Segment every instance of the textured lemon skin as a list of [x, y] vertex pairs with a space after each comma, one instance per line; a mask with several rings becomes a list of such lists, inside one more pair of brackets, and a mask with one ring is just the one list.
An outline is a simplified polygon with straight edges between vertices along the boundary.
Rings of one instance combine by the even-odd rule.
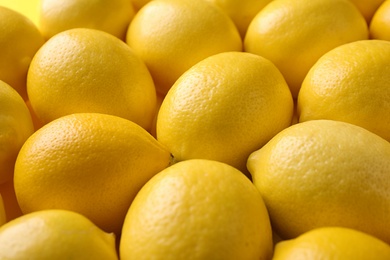
[[325, 227], [323, 228], [318, 228], [307, 232], [294, 239], [279, 242], [276, 246], [272, 260], [287, 260], [300, 259], [304, 260], [315, 259], [372, 259], [385, 260], [390, 258], [390, 245], [375, 237], [353, 229], [338, 227]]
[[92, 112], [110, 114], [131, 120], [149, 130], [152, 124], [155, 112], [156, 100], [156, 92], [153, 80], [147, 68], [141, 59], [123, 42], [110, 34], [95, 29], [77, 28], [65, 31], [54, 36], [46, 42], [33, 58], [29, 69], [27, 83], [27, 90], [31, 105], [37, 116], [43, 123], [47, 123], [59, 117], [74, 113]]
[[303, 80], [310, 69], [321, 56], [332, 49], [346, 43], [359, 40], [368, 39], [368, 27], [364, 18], [357, 8], [348, 0], [316, 0], [312, 1], [298, 0], [280, 0], [271, 2], [265, 7], [254, 17], [249, 26], [244, 41], [244, 50], [248, 52], [260, 55], [270, 60], [277, 66], [284, 76], [295, 99], [297, 97]]
[[0, 227], [0, 258], [13, 260], [22, 259], [30, 259], [34, 260], [43, 259], [100, 259], [114, 260], [118, 259], [115, 246], [115, 236], [103, 231], [83, 215], [71, 211], [61, 210], [45, 210], [24, 215], [15, 219]]
[[390, 42], [382, 40], [363, 40], [346, 44], [338, 47], [323, 55], [311, 69], [305, 79], [298, 97], [297, 108], [298, 116], [301, 123], [309, 120], [322, 119], [338, 120], [354, 124], [363, 127], [389, 141], [390, 141], [390, 118], [387, 116], [390, 112], [390, 67], [389, 63], [390, 51]]
[[244, 172], [246, 171], [246, 160], [250, 153], [260, 148], [277, 133], [291, 124], [293, 112], [293, 100], [288, 87], [283, 77], [276, 67], [268, 60], [254, 54], [239, 52], [228, 52], [214, 55], [198, 63], [181, 76], [165, 97], [159, 111], [157, 119], [157, 139], [167, 147], [178, 161], [190, 159], [210, 159], [220, 161], [233, 166]]
[[272, 255], [272, 233], [267, 211], [258, 190], [254, 186], [240, 171], [228, 165], [215, 161], [195, 159], [177, 163], [165, 169], [151, 179], [141, 190], [137, 195], [126, 216], [120, 243], [120, 259], [243, 259], [269, 259]]
[[23, 213], [55, 208], [72, 210], [85, 215], [105, 231], [119, 234], [126, 212], [138, 190], [155, 174], [169, 165], [171, 157], [169, 151], [159, 143], [145, 130], [131, 121], [118, 117], [109, 115], [92, 113], [80, 113], [59, 118], [47, 124], [34, 133], [24, 144], [17, 158], [15, 169], [14, 183], [17, 200]]
[[367, 233], [377, 237], [388, 243], [390, 239], [388, 222], [390, 202], [390, 144], [384, 139], [361, 127], [340, 121], [324, 120], [313, 120], [296, 124], [282, 131], [263, 147], [249, 156], [248, 163], [248, 169], [252, 175], [254, 184], [260, 190], [270, 215], [274, 230], [283, 238], [293, 238], [314, 228], [328, 226], [337, 226], [353, 228]]

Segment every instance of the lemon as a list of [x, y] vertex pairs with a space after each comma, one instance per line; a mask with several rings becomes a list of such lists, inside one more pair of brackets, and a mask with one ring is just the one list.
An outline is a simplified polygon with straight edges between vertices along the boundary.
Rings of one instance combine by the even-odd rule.
[[17, 200], [14, 188], [14, 184], [13, 180], [10, 180], [10, 181], [0, 184], [0, 193], [2, 197], [3, 201], [4, 209], [5, 211], [6, 221], [9, 221], [23, 215], [20, 208], [18, 203]]
[[214, 3], [225, 11], [233, 21], [238, 29], [242, 38], [244, 38], [249, 25], [252, 20], [261, 9], [265, 7], [268, 3], [273, 0], [245, 0], [241, 1], [233, 0], [206, 0], [213, 3]]
[[373, 16], [382, 3], [386, 2], [386, 0], [368, 0], [370, 1], [364, 0], [350, 0], [352, 3], [356, 5], [356, 6], [365, 18], [369, 25], [372, 20]]
[[390, 41], [390, 1], [384, 1], [382, 5], [379, 6], [379, 7], [372, 18], [369, 29], [370, 31], [370, 37], [374, 39], [380, 39]]
[[100, 229], [93, 223], [83, 215], [71, 211], [61, 210], [45, 210], [24, 215], [7, 223], [0, 228], [0, 259], [7, 259], [11, 260], [24, 259], [38, 260], [45, 259], [97, 259], [107, 260], [114, 259], [118, 259], [115, 246], [115, 235], [106, 233]]
[[63, 31], [74, 28], [90, 28], [104, 31], [124, 40], [128, 26], [135, 13], [133, 6], [130, 0], [69, 0], [65, 1], [49, 0], [41, 0], [39, 7], [39, 27], [46, 40]]
[[34, 23], [25, 16], [18, 12], [0, 5], [0, 79], [10, 85], [25, 99], [27, 99], [26, 84], [27, 72], [31, 61], [36, 52], [44, 43], [43, 37]]
[[340, 45], [350, 42], [368, 38], [368, 27], [364, 18], [357, 8], [349, 0], [315, 0], [311, 1], [301, 0], [276, 0], [271, 2], [265, 7], [254, 17], [249, 26], [247, 32], [244, 42], [244, 47], [245, 51], [263, 56], [271, 61], [277, 66], [284, 76], [295, 99], [297, 96], [302, 82], [308, 71], [321, 56], [332, 49]]
[[226, 13], [216, 6], [205, 1], [181, 0], [155, 0], [149, 2], [137, 12], [130, 24], [127, 32], [126, 41], [132, 48], [144, 61], [148, 67], [155, 81], [157, 90], [163, 94], [165, 94], [179, 77], [183, 73], [194, 64], [211, 55], [227, 51], [242, 51], [242, 40], [238, 31], [234, 23]]
[[139, 189], [155, 174], [169, 165], [171, 159], [170, 153], [145, 130], [131, 121], [115, 116], [93, 113], [80, 113], [62, 117], [47, 124], [34, 133], [25, 143], [20, 151], [16, 161], [14, 181], [16, 196], [23, 213], [28, 213], [39, 210], [55, 208], [72, 210], [80, 213], [91, 219], [97, 225], [105, 231], [119, 233], [127, 210]]
[[315, 119], [329, 119], [343, 121], [361, 126], [390, 141], [390, 119], [388, 115], [390, 112], [390, 67], [389, 63], [390, 51], [390, 42], [382, 40], [364, 40], [343, 45], [330, 51], [321, 57], [318, 61], [311, 69], [304, 81], [298, 99], [298, 107], [299, 121], [302, 122]]
[[303, 260], [322, 259], [348, 259], [363, 260], [368, 259], [385, 260], [390, 259], [390, 246], [384, 242], [372, 236], [359, 231], [347, 228], [337, 227], [326, 227], [322, 228], [319, 228], [309, 231], [294, 239], [278, 243], [275, 248], [275, 253], [272, 259], [275, 260], [292, 260], [299, 259]]
[[131, 49], [128, 45], [111, 35], [99, 30], [83, 28], [77, 28], [65, 31], [54, 36], [43, 45], [36, 54], [31, 63], [28, 73], [27, 91], [32, 108], [41, 122], [45, 124], [59, 117], [74, 113], [91, 112], [110, 114], [122, 117], [133, 121], [149, 131], [154, 117], [156, 102], [156, 92], [152, 78], [147, 68], [143, 62]]
[[225, 259], [269, 259], [272, 255], [272, 233], [267, 211], [259, 192], [251, 182], [238, 170], [228, 165], [216, 161], [195, 159], [183, 162], [179, 162], [167, 168], [156, 175], [143, 187], [137, 195], [126, 216], [120, 243], [120, 258], [124, 260], [129, 259]]
[[6, 213], [4, 204], [3, 199], [1, 193], [0, 194], [0, 227], [4, 224], [6, 223]]
[[260, 190], [270, 215], [273, 228], [283, 239], [295, 237], [314, 228], [328, 226], [338, 226], [356, 229], [372, 235], [389, 243], [390, 239], [389, 224], [390, 210], [390, 144], [382, 138], [365, 129], [355, 125], [339, 121], [327, 120], [313, 120], [294, 125], [284, 130], [277, 135], [263, 147], [250, 155], [248, 161], [248, 169], [252, 175], [254, 184]]
[[0, 184], [5, 182], [11, 180], [13, 176], [14, 166], [18, 152], [26, 140], [34, 131], [33, 123], [28, 109], [23, 99], [16, 90], [4, 82], [0, 80], [0, 159]]
[[159, 110], [157, 120], [157, 140], [166, 145], [177, 161], [192, 159], [208, 159], [220, 161], [235, 167], [244, 172], [246, 171], [246, 160], [250, 153], [258, 149], [268, 141], [277, 133], [291, 124], [293, 112], [293, 100], [288, 87], [283, 77], [276, 67], [268, 60], [257, 55], [241, 52], [225, 52], [208, 57], [195, 65], [182, 75], [166, 95]]
[[38, 26], [38, 5], [40, 1], [41, 0], [0, 0], [0, 6], [3, 6], [16, 11], [26, 16], [37, 26]]

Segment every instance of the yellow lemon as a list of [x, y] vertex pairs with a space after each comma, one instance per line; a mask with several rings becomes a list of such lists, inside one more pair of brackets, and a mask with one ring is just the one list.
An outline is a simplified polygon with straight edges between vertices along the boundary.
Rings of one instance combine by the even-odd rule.
[[12, 179], [14, 170], [14, 166], [18, 152], [26, 140], [34, 131], [33, 123], [28, 109], [22, 97], [18, 93], [17, 91], [7, 84], [0, 80], [0, 156], [0, 184]]
[[115, 37], [102, 31], [84, 28], [77, 28], [62, 32], [53, 37], [42, 46], [36, 54], [32, 61], [29, 69], [27, 86], [29, 99], [32, 107], [38, 118], [45, 124], [59, 117], [74, 113], [87, 112], [93, 112], [111, 114], [131, 120], [148, 130], [151, 127], [155, 112], [156, 100], [156, 92], [152, 78], [147, 68], [141, 59], [133, 52], [129, 46]]
[[177, 79], [183, 73], [193, 65], [203, 59], [214, 54], [229, 51], [242, 51], [242, 40], [236, 27], [228, 15], [218, 7], [205, 1], [181, 0], [156, 0], [150, 2], [137, 12], [129, 26], [126, 41], [133, 49], [144, 61], [148, 67], [155, 81], [157, 90], [163, 94], [167, 92]]
[[389, 243], [390, 239], [390, 225], [388, 221], [390, 217], [390, 146], [389, 142], [367, 130], [358, 126], [340, 121], [324, 120], [314, 120], [296, 124], [282, 131], [263, 147], [250, 155], [248, 162], [248, 169], [252, 175], [254, 184], [260, 190], [270, 215], [273, 228], [282, 238], [293, 238], [314, 228], [326, 226], [339, 226], [353, 228], [375, 236]]
[[299, 121], [302, 122], [315, 119], [329, 119], [343, 121], [358, 125], [371, 131], [390, 141], [390, 119], [388, 116], [390, 112], [390, 67], [389, 63], [390, 51], [390, 42], [382, 40], [365, 40], [346, 44], [332, 50], [324, 55], [311, 69], [304, 81], [298, 99], [298, 107]]
[[271, 2], [258, 13], [253, 19], [249, 26], [244, 42], [245, 51], [261, 55], [270, 60], [277, 66], [284, 76], [289, 86], [294, 97], [297, 97], [302, 82], [308, 71], [321, 56], [330, 50], [340, 45], [354, 41], [368, 38], [368, 27], [364, 18], [357, 8], [348, 0], [314, 0], [310, 1], [302, 0], [276, 0]]
[[294, 260], [298, 259], [302, 260], [325, 259], [347, 259], [364, 260], [368, 259], [385, 260], [390, 259], [390, 246], [379, 239], [363, 232], [347, 228], [337, 227], [325, 227], [323, 228], [318, 228], [307, 232], [294, 239], [280, 242], [276, 245], [273, 260]]
[[0, 194], [0, 227], [4, 224], [5, 224], [7, 220], [6, 217], [6, 212], [3, 200], [1, 193]]
[[0, 6], [4, 6], [11, 9], [16, 11], [26, 16], [37, 26], [38, 26], [38, 7], [40, 0], [0, 0]]
[[356, 6], [365, 18], [369, 25], [372, 20], [373, 16], [382, 3], [386, 2], [386, 0], [348, 0], [355, 4]]
[[7, 223], [0, 228], [0, 259], [16, 260], [21, 259], [41, 260], [42, 259], [56, 259], [60, 260], [71, 259], [89, 259], [114, 260], [118, 259], [115, 246], [115, 236], [103, 231], [83, 215], [71, 211], [61, 210], [45, 210], [24, 215]]
[[46, 40], [63, 31], [74, 28], [90, 28], [104, 31], [124, 40], [128, 26], [135, 13], [131, 0], [69, 0], [65, 1], [49, 0], [41, 0], [39, 7], [39, 27]]
[[196, 64], [182, 75], [176, 82], [165, 97], [160, 108], [157, 119], [157, 139], [166, 146], [178, 161], [190, 159], [208, 159], [220, 161], [235, 167], [244, 172], [246, 171], [246, 160], [250, 153], [258, 149], [268, 141], [277, 133], [291, 124], [293, 112], [293, 100], [288, 87], [283, 77], [276, 67], [268, 60], [257, 55], [241, 52], [227, 52], [211, 56]]
[[27, 72], [31, 61], [36, 52], [44, 43], [43, 37], [34, 23], [25, 16], [20, 13], [2, 6], [0, 6], [0, 79], [10, 85], [25, 99], [27, 99], [26, 84]]
[[370, 37], [374, 39], [380, 39], [390, 41], [390, 1], [385, 1], [377, 10], [374, 15], [371, 21], [369, 29], [370, 31]]
[[105, 231], [119, 233], [127, 210], [139, 189], [155, 174], [169, 165], [171, 158], [170, 153], [145, 130], [131, 121], [115, 116], [91, 113], [80, 113], [62, 117], [47, 124], [34, 133], [24, 144], [17, 158], [15, 169], [14, 181], [16, 196], [23, 213], [28, 213], [39, 210], [55, 208], [73, 210], [86, 216]]
[[195, 159], [177, 163], [160, 172], [143, 187], [137, 195], [127, 214], [123, 228], [120, 243], [120, 259], [162, 259], [166, 260], [187, 259], [222, 259], [227, 260], [232, 259], [269, 259], [272, 255], [272, 233], [267, 210], [257, 189], [240, 171], [228, 165], [215, 161]]
[[19, 206], [16, 196], [14, 188], [14, 184], [13, 180], [10, 180], [10, 181], [0, 184], [0, 193], [2, 197], [5, 211], [6, 218], [6, 222], [14, 219], [22, 215], [24, 215], [23, 214]]
[[237, 27], [239, 31], [242, 38], [244, 38], [248, 27], [250, 23], [260, 10], [265, 7], [268, 3], [273, 0], [244, 0], [240, 1], [234, 0], [206, 0], [213, 3], [217, 5], [225, 11], [233, 21]]

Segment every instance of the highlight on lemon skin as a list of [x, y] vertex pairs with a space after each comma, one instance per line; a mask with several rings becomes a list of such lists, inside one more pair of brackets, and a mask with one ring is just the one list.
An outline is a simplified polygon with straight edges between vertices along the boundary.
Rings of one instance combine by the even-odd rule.
[[370, 32], [370, 37], [373, 39], [378, 39], [390, 41], [390, 2], [388, 1], [384, 1], [374, 14], [371, 21], [369, 28]]

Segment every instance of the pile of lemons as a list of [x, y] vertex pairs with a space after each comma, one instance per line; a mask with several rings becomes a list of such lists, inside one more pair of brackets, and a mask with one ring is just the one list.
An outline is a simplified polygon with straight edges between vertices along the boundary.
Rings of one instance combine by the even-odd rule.
[[0, 259], [280, 259], [390, 259], [390, 0], [131, 0], [0, 0]]

